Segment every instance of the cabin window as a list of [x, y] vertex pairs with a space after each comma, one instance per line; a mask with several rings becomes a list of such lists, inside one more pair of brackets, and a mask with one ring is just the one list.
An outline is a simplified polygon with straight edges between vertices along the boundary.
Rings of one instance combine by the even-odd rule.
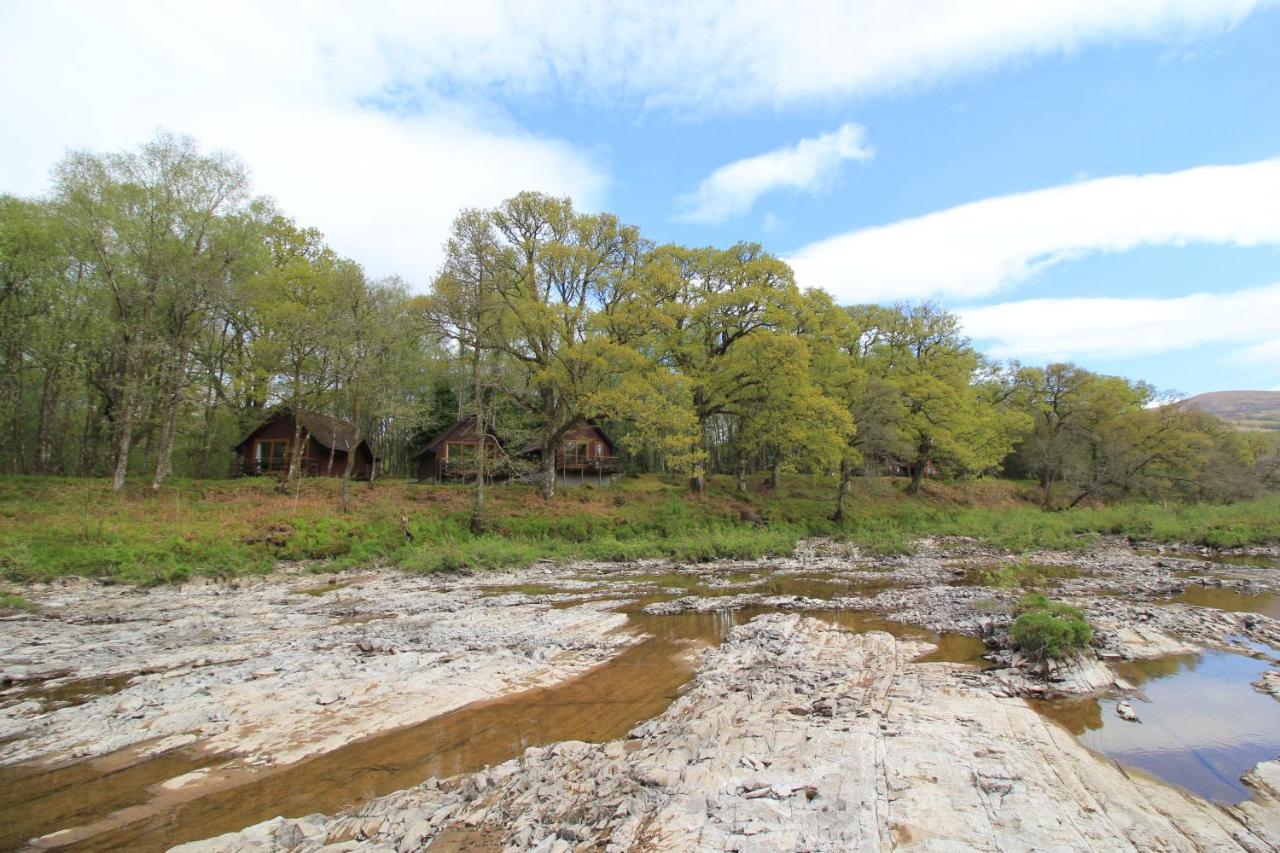
[[566, 442], [563, 447], [563, 452], [565, 464], [580, 464], [586, 461], [587, 457], [587, 444], [583, 442]]
[[477, 454], [475, 444], [449, 443], [446, 446], [445, 458], [451, 466], [463, 466], [474, 465]]
[[261, 440], [256, 443], [257, 462], [272, 464], [280, 464], [287, 458], [289, 441], [285, 439], [278, 440]]

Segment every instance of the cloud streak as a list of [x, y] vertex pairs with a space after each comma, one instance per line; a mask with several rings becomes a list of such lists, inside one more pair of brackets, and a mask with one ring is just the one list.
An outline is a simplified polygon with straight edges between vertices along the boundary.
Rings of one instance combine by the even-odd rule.
[[1189, 349], [1210, 344], [1239, 346], [1258, 343], [1241, 354], [1259, 356], [1276, 349], [1276, 318], [1280, 316], [1280, 282], [1227, 293], [1200, 293], [1170, 298], [1074, 298], [1022, 300], [958, 310], [965, 332], [978, 340], [984, 350], [996, 358], [1015, 358], [1033, 361], [1134, 357]]
[[258, 189], [276, 195], [289, 213], [326, 231], [336, 248], [367, 263], [372, 273], [402, 272], [420, 289], [435, 271], [450, 221], [461, 207], [489, 205], [523, 188], [570, 195], [587, 208], [607, 202], [608, 164], [588, 151], [515, 125], [504, 105], [566, 98], [618, 110], [665, 110], [692, 117], [807, 104], [827, 105], [993, 70], [1013, 62], [1073, 51], [1087, 44], [1132, 39], [1181, 39], [1228, 30], [1271, 0], [1112, 0], [1108, 3], [918, 0], [895, 3], [802, 3], [799, 8], [764, 1], [688, 3], [477, 0], [464, 4], [348, 4], [319, 0], [299, 15], [296, 4], [227, 0], [216, 7], [144, 1], [108, 4], [48, 1], [0, 4], [0, 104], [9, 131], [0, 135], [0, 189], [28, 194], [44, 190], [48, 169], [70, 146], [109, 149], [135, 146], [161, 126], [196, 135], [204, 144], [234, 149], [253, 167]]
[[679, 199], [677, 218], [681, 221], [704, 224], [717, 224], [748, 212], [762, 195], [779, 190], [818, 191], [829, 185], [845, 162], [852, 160], [864, 161], [873, 157], [873, 151], [865, 142], [864, 129], [855, 123], [846, 123], [834, 131], [762, 154], [738, 160], [718, 168], [702, 181], [696, 191]]
[[991, 198], [883, 226], [858, 230], [807, 245], [788, 257], [802, 285], [824, 287], [848, 301], [927, 298], [976, 299], [1026, 280], [1045, 268], [1094, 253], [1121, 252], [1143, 246], [1201, 243], [1241, 246], [1280, 244], [1280, 158], [1237, 165], [1199, 167], [1175, 173], [1109, 177], [1035, 191]]

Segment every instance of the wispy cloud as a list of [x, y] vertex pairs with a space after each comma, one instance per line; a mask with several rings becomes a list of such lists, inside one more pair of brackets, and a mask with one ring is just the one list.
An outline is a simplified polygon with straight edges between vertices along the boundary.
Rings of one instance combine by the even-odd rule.
[[[508, 96], [558, 94], [605, 103], [630, 102], [652, 107], [698, 111], [734, 111], [866, 96], [989, 71], [1020, 60], [1075, 51], [1090, 43], [1153, 38], [1182, 46], [1189, 37], [1226, 30], [1274, 0], [1038, 0], [1034, 4], [1015, 0], [900, 0], [894, 3], [805, 0], [786, 5], [768, 0], [709, 0], [693, 3], [670, 0], [620, 0], [584, 4], [578, 0], [477, 0], [467, 3], [311, 4], [305, 17], [290, 13], [287, 3], [278, 8], [291, 36], [317, 30], [337, 54], [364, 58], [370, 74], [389, 73], [407, 91], [467, 91]], [[233, 21], [242, 17], [234, 12], [222, 12]]]
[[1280, 351], [1280, 341], [1272, 340], [1276, 334], [1276, 318], [1280, 317], [1280, 282], [1265, 286], [1226, 293], [1200, 293], [1174, 298], [1072, 298], [1023, 300], [958, 310], [964, 329], [995, 357], [1034, 360], [1132, 357], [1194, 348], [1208, 344], [1239, 346], [1259, 342], [1252, 350], [1259, 356], [1270, 350]]
[[630, 0], [592, 5], [571, 0], [377, 4], [315, 3], [299, 15], [295, 4], [224, 0], [213, 15], [205, 5], [138, 0], [114, 4], [50, 1], [0, 4], [0, 76], [15, 83], [0, 88], [0, 108], [9, 131], [0, 135], [0, 190], [39, 192], [49, 167], [69, 146], [112, 148], [136, 145], [161, 125], [237, 151], [254, 167], [258, 188], [277, 195], [288, 211], [328, 232], [338, 250], [358, 256], [376, 272], [403, 271], [421, 287], [436, 268], [449, 222], [460, 207], [485, 205], [524, 188], [571, 195], [588, 207], [606, 202], [608, 166], [577, 146], [520, 128], [502, 105], [523, 99], [565, 98], [697, 115], [837, 102], [989, 71], [1009, 63], [1124, 39], [1181, 39], [1231, 28], [1269, 0], [1111, 0], [1107, 2], [991, 0], [878, 3], [665, 2]]
[[1175, 173], [1109, 177], [1030, 192], [991, 198], [892, 224], [858, 230], [804, 246], [788, 258], [803, 286], [823, 286], [849, 302], [938, 296], [965, 299], [983, 297], [1031, 277], [1044, 268], [1093, 253], [1126, 251], [1140, 246], [1206, 243], [1246, 246], [1280, 243], [1280, 158], [1238, 165], [1201, 167]]
[[[1280, 374], [1280, 336], [1235, 351], [1232, 355], [1233, 360], [1241, 363], [1252, 364], [1271, 364]], [[1276, 317], [1275, 327], [1280, 331], [1280, 317]]]
[[871, 159], [873, 151], [865, 142], [865, 132], [858, 124], [846, 123], [834, 131], [762, 154], [738, 160], [718, 168], [702, 181], [696, 191], [677, 200], [677, 218], [682, 221], [706, 224], [716, 224], [748, 212], [761, 196], [779, 190], [817, 191], [826, 187], [846, 161]]

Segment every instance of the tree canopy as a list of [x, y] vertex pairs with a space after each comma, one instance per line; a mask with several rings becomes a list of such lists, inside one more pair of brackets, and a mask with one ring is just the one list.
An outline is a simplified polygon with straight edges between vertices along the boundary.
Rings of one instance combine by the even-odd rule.
[[[460, 212], [440, 272], [421, 295], [397, 278], [371, 279], [357, 261], [340, 256], [317, 230], [291, 220], [269, 200], [253, 194], [245, 167], [231, 154], [205, 152], [190, 138], [163, 133], [134, 152], [72, 152], [55, 169], [48, 198], [0, 197], [0, 418], [6, 471], [110, 477], [118, 489], [131, 473], [158, 485], [172, 475], [224, 476], [232, 463], [230, 448], [274, 406], [318, 411], [349, 420], [376, 451], [383, 474], [409, 474], [411, 454], [435, 431], [468, 413], [508, 442], [503, 474], [531, 479], [545, 496], [555, 491], [555, 450], [568, 433], [587, 422], [605, 425], [616, 438], [627, 470], [677, 473], [701, 490], [712, 473], [730, 473], [745, 490], [748, 474], [764, 472], [766, 489], [786, 470], [833, 474], [835, 516], [841, 517], [851, 478], [860, 474], [903, 473], [907, 491], [920, 491], [928, 475], [1030, 477], [1047, 508], [1130, 495], [1229, 500], [1277, 486], [1280, 473], [1275, 435], [1237, 432], [1212, 416], [1187, 410], [1142, 382], [1102, 375], [1073, 364], [996, 364], [974, 349], [953, 314], [934, 304], [841, 306], [824, 290], [800, 291], [787, 264], [756, 243], [707, 248], [655, 243], [612, 214], [579, 212], [569, 200], [526, 191], [492, 208]], [[288, 478], [301, 476], [296, 439]]]

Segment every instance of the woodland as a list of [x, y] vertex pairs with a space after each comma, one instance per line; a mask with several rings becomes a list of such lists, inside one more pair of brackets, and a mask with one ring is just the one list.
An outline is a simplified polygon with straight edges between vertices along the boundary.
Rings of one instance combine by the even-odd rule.
[[[160, 489], [170, 478], [224, 479], [237, 441], [276, 408], [320, 411], [352, 422], [378, 455], [377, 478], [407, 477], [416, 448], [460, 416], [473, 415], [510, 445], [554, 449], [567, 431], [584, 422], [601, 423], [618, 443], [627, 473], [678, 475], [699, 493], [712, 475], [726, 475], [742, 491], [750, 475], [822, 475], [833, 520], [843, 518], [855, 478], [898, 470], [907, 495], [918, 493], [927, 474], [956, 481], [998, 477], [1030, 482], [1047, 510], [1117, 500], [1232, 502], [1256, 497], [1280, 485], [1276, 435], [1241, 431], [1138, 380], [1093, 373], [1072, 363], [1030, 365], [990, 360], [972, 346], [955, 315], [934, 304], [840, 305], [822, 288], [800, 289], [788, 265], [756, 243], [707, 248], [657, 243], [609, 213], [576, 211], [570, 200], [526, 191], [491, 208], [458, 213], [436, 278], [419, 289], [397, 277], [375, 278], [252, 189], [245, 165], [229, 153], [204, 151], [191, 138], [163, 133], [134, 151], [70, 153], [55, 167], [47, 196], [0, 198], [0, 473], [106, 478], [118, 492], [132, 479]], [[553, 453], [542, 452], [545, 463], [505, 457], [494, 463], [549, 497], [556, 489]], [[472, 514], [483, 525], [483, 476]], [[302, 475], [295, 464], [282, 486]]]

